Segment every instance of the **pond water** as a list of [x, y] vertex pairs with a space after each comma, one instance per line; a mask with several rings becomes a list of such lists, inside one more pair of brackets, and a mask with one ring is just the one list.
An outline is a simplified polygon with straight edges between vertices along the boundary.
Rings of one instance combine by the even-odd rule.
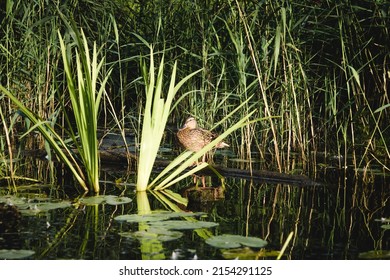
[[[322, 183], [312, 185], [282, 184], [227, 177], [222, 185], [218, 178], [206, 178], [207, 189], [195, 188], [192, 177], [177, 184], [165, 193], [148, 192], [141, 194], [134, 191], [134, 173], [129, 174], [116, 168], [102, 171], [101, 198], [80, 198], [71, 182], [64, 181], [62, 187], [44, 186], [36, 183], [18, 187], [18, 193], [10, 195], [10, 187], [3, 186], [0, 190], [0, 258], [57, 259], [275, 259], [292, 231], [293, 234], [283, 255], [282, 259], [340, 259], [389, 258], [390, 243], [389, 210], [390, 187], [387, 174], [368, 170], [357, 174], [351, 169], [324, 168], [316, 173], [316, 181]], [[224, 241], [222, 247], [209, 242], [212, 238], [226, 235], [256, 237], [255, 243], [244, 243], [232, 247], [230, 241]], [[187, 206], [178, 203], [172, 198], [175, 192], [189, 199]], [[267, 245], [256, 245], [257, 238], [265, 240]], [[4, 255], [10, 252], [21, 252], [20, 256]], [[136, 219], [138, 213], [145, 214], [141, 220]]]

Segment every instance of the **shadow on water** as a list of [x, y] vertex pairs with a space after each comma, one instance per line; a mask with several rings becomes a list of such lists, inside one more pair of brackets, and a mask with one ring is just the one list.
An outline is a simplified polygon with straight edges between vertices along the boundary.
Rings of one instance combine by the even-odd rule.
[[[295, 233], [282, 258], [287, 259], [337, 259], [388, 258], [390, 249], [389, 210], [389, 179], [386, 173], [367, 172], [355, 174], [354, 170], [344, 170], [325, 168], [317, 172], [316, 177], [320, 184], [279, 183], [228, 177], [222, 182], [217, 178], [205, 177], [207, 188], [203, 188], [201, 184], [195, 185], [193, 178], [187, 179], [166, 192], [137, 194], [134, 190], [135, 174], [109, 169], [102, 171], [102, 194], [99, 198], [93, 197], [81, 198], [63, 170], [58, 167], [57, 174], [62, 186], [49, 186], [25, 181], [25, 186], [19, 186], [17, 194], [11, 195], [8, 187], [3, 180], [0, 190], [0, 255], [8, 250], [28, 250], [32, 254], [21, 257], [33, 259], [224, 259], [275, 259], [290, 233]], [[240, 244], [234, 248], [224, 248], [211, 245], [206, 241], [212, 237], [227, 234], [241, 236], [258, 237], [269, 242], [263, 249]], [[50, 168], [40, 160], [25, 160], [34, 165], [40, 165], [39, 169], [24, 166], [27, 173], [38, 169], [42, 177]], [[136, 214], [143, 214], [143, 220], [133, 220]], [[188, 203], [184, 205], [176, 201], [186, 198]], [[170, 213], [168, 218], [158, 215]], [[177, 221], [188, 222], [178, 225]], [[118, 216], [126, 218], [121, 221]], [[186, 214], [173, 215], [182, 212]], [[195, 212], [193, 216], [186, 215]]]

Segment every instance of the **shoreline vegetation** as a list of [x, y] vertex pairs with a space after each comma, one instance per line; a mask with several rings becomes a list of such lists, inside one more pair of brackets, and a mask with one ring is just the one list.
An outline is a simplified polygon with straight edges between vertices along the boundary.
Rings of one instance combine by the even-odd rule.
[[[252, 172], [253, 162], [261, 160], [260, 169], [289, 173], [298, 167], [304, 175], [315, 171], [319, 153], [324, 165], [331, 159], [340, 168], [351, 166], [356, 170], [369, 169], [372, 165], [388, 173], [390, 154], [389, 147], [390, 131], [389, 127], [390, 43], [390, 5], [385, 1], [361, 1], [347, 2], [315, 0], [250, 3], [243, 1], [150, 1], [142, 4], [136, 1], [115, 0], [111, 1], [17, 1], [6, 1], [6, 9], [1, 12], [0, 47], [0, 122], [0, 177], [10, 178], [10, 185], [16, 185], [12, 178], [20, 176], [15, 160], [22, 149], [49, 151], [57, 144], [70, 150], [94, 151], [89, 169], [85, 153], [75, 172], [82, 177], [89, 189], [99, 192], [99, 187], [91, 182], [98, 177], [99, 164], [95, 154], [99, 144], [94, 123], [107, 134], [114, 131], [126, 139], [126, 132], [134, 136], [136, 149], [142, 146], [141, 134], [144, 126], [144, 108], [148, 102], [145, 90], [148, 81], [141, 66], [155, 64], [157, 71], [161, 60], [168, 69], [158, 86], [162, 98], [167, 98], [174, 68], [177, 83], [192, 75], [180, 88], [172, 99], [172, 106], [166, 116], [166, 124], [174, 131], [161, 132], [163, 142], [167, 133], [174, 133], [188, 116], [195, 116], [201, 126], [223, 134], [242, 120], [248, 120], [224, 136], [230, 144], [233, 153], [246, 162], [242, 167]], [[77, 74], [86, 73], [91, 70], [94, 81], [88, 84], [90, 95], [99, 93], [95, 108], [90, 108], [84, 128], [92, 128], [82, 145], [83, 119], [76, 132], [72, 127], [79, 121], [72, 95], [82, 94], [83, 78], [77, 79]], [[137, 164], [129, 164], [133, 155], [125, 142], [125, 152], [130, 170], [137, 170]], [[80, 29], [83, 35], [77, 51], [69, 51], [78, 44], [72, 40]], [[78, 85], [72, 89], [69, 82], [73, 78]], [[43, 125], [43, 133], [35, 133], [39, 125]], [[93, 55], [92, 63], [86, 55], [90, 50]], [[47, 137], [59, 136], [51, 143]], [[10, 101], [10, 93], [19, 103]], [[20, 114], [21, 105], [28, 110]], [[56, 156], [64, 160], [57, 150]]]

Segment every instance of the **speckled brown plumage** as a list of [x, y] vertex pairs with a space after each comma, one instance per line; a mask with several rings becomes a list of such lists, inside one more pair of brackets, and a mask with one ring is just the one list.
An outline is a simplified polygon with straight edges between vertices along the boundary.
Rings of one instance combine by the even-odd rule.
[[[183, 127], [178, 131], [177, 135], [180, 142], [186, 149], [191, 151], [196, 152], [200, 150], [205, 146], [215, 139], [217, 135], [207, 130], [197, 127], [197, 122], [193, 117], [189, 117], [186, 121]], [[229, 145], [224, 142], [220, 142], [214, 147], [219, 148], [229, 147]]]

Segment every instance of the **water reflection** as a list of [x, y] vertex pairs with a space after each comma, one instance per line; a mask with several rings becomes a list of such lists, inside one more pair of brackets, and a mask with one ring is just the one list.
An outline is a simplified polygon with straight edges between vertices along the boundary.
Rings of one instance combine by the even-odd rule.
[[[325, 170], [317, 176], [325, 183], [318, 186], [279, 184], [233, 178], [228, 178], [223, 182], [206, 176], [206, 188], [195, 186], [191, 177], [165, 192], [154, 192], [136, 193], [132, 184], [133, 174], [108, 171], [103, 176], [102, 190], [104, 195], [124, 196], [131, 198], [131, 202], [120, 204], [99, 203], [83, 204], [72, 188], [49, 187], [45, 185], [27, 185], [19, 189], [17, 194], [10, 194], [8, 188], [1, 188], [1, 203], [5, 204], [4, 197], [20, 198], [32, 208], [43, 201], [69, 201], [71, 206], [26, 213], [22, 211], [22, 204], [18, 204], [17, 220], [1, 215], [0, 224], [9, 226], [10, 230], [0, 232], [0, 249], [26, 249], [36, 251], [30, 259], [182, 259], [265, 258], [275, 259], [290, 233], [295, 233], [283, 256], [284, 259], [357, 259], [361, 253], [375, 250], [390, 251], [389, 230], [384, 227], [380, 219], [389, 217], [389, 196], [388, 179], [386, 175], [368, 174], [356, 177], [347, 170]], [[137, 214], [147, 215], [161, 210], [175, 212], [205, 212], [203, 216], [174, 218], [178, 220], [188, 221], [192, 219], [197, 221], [218, 223], [217, 227], [174, 230], [180, 233], [159, 239], [165, 234], [160, 232], [156, 233], [149, 222], [126, 223], [115, 220], [118, 215]], [[244, 246], [237, 249], [220, 249], [209, 245], [205, 242], [209, 237], [230, 234], [263, 238], [269, 243], [263, 250]], [[122, 233], [146, 232], [159, 237], [137, 238], [126, 236]], [[127, 175], [125, 180], [116, 179]]]

